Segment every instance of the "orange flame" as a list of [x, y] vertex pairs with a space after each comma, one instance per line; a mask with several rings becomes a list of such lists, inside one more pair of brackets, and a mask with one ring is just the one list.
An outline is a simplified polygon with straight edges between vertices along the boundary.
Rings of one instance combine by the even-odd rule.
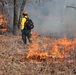
[[0, 32], [2, 33], [7, 31], [9, 29], [7, 28], [8, 22], [8, 18], [6, 14], [0, 13]]
[[10, 29], [6, 28], [3, 28], [2, 30], [1, 28], [1, 32], [5, 32]]
[[[59, 38], [57, 39], [53, 38], [53, 40], [51, 37], [49, 41], [52, 40], [51, 42], [43, 43], [39, 42], [41, 41], [37, 42], [35, 42], [37, 41], [33, 42], [29, 48], [29, 51], [27, 57], [25, 57], [25, 62], [26, 60], [33, 61], [48, 61], [46, 62], [52, 61], [56, 61], [56, 59], [64, 60], [67, 59], [68, 56], [72, 57], [70, 56], [72, 55], [69, 55], [71, 51], [75, 50], [76, 42], [76, 37], [73, 39], [67, 38], [65, 35], [63, 38]], [[45, 39], [44, 41], [46, 41]]]

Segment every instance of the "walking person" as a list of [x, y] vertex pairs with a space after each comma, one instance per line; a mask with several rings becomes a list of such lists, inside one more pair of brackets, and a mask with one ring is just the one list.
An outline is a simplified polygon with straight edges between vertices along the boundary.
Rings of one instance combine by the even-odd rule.
[[[32, 36], [31, 32], [31, 28], [32, 30], [34, 28], [33, 21], [31, 24], [31, 22], [33, 20], [29, 19], [28, 13], [27, 12], [23, 12], [23, 15], [21, 23], [21, 27], [22, 35], [22, 39], [25, 45], [26, 43], [27, 45], [27, 38], [29, 42], [31, 43], [33, 42], [29, 39], [31, 39], [31, 34]], [[30, 20], [31, 20], [31, 21], [30, 21]]]

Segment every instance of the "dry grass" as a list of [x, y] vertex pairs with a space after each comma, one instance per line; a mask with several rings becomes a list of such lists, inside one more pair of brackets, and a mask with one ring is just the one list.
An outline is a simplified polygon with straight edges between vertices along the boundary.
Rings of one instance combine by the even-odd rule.
[[[76, 75], [76, 61], [69, 63], [68, 62], [64, 63], [56, 63], [52, 62], [48, 63], [47, 62], [43, 63], [37, 62], [26, 62], [28, 61], [24, 62], [21, 62], [20, 60], [25, 57], [28, 53], [29, 48], [32, 44], [29, 44], [30, 46], [27, 46], [23, 44], [21, 37], [21, 35], [17, 36], [14, 36], [10, 34], [8, 35], [0, 35], [0, 75]], [[36, 34], [36, 35], [34, 34], [32, 39], [34, 43], [35, 42], [40, 43], [41, 46], [39, 47], [42, 48], [42, 46], [45, 42], [46, 45], [47, 42], [51, 42], [54, 40], [52, 39], [51, 41], [50, 37]], [[76, 56], [74, 56], [75, 57], [76, 59]], [[76, 50], [75, 51], [76, 53]]]

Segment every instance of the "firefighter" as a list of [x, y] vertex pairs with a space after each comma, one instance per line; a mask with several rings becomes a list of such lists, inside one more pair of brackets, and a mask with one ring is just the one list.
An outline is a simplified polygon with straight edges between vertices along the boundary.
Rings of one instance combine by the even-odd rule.
[[32, 29], [28, 30], [24, 27], [27, 26], [25, 24], [28, 17], [29, 19], [28, 14], [27, 12], [23, 12], [23, 17], [21, 23], [21, 29], [22, 35], [22, 39], [25, 45], [26, 43], [27, 45], [27, 38], [30, 43], [33, 41], [30, 40], [31, 36], [31, 30]]

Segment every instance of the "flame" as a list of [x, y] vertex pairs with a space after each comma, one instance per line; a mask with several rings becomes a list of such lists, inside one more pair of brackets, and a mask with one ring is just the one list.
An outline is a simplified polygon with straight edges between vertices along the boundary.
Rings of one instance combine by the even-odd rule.
[[53, 57], [55, 57], [57, 54], [57, 57], [62, 58], [64, 58], [67, 53], [71, 50], [74, 50], [74, 43], [73, 45], [74, 40], [73, 42], [72, 40], [67, 38], [67, 37], [64, 36], [63, 38], [60, 38], [54, 41], [54, 43], [52, 43], [52, 47], [53, 47], [51, 51], [50, 51]]
[[1, 32], [5, 32], [10, 29], [6, 28], [3, 28], [2, 30], [1, 28]]
[[[54, 39], [56, 38], [49, 38], [51, 39], [47, 38], [47, 41], [45, 44], [44, 41], [46, 41], [44, 38], [41, 40], [45, 40], [41, 43], [41, 42], [34, 41], [36, 42], [34, 42], [30, 45], [28, 54], [23, 61], [35, 61], [39, 62], [48, 61], [46, 62], [54, 61], [58, 61], [56, 60], [62, 61], [66, 61], [69, 55], [69, 57], [71, 57], [70, 52], [74, 50], [75, 50], [76, 42], [76, 37], [72, 38], [74, 39], [67, 38], [67, 36], [62, 37], [64, 38], [60, 38]], [[32, 37], [33, 39], [33, 36]]]
[[2, 13], [0, 13], [0, 32], [2, 32], [2, 33], [7, 31], [9, 29], [7, 28], [8, 22], [8, 18], [6, 14]]

